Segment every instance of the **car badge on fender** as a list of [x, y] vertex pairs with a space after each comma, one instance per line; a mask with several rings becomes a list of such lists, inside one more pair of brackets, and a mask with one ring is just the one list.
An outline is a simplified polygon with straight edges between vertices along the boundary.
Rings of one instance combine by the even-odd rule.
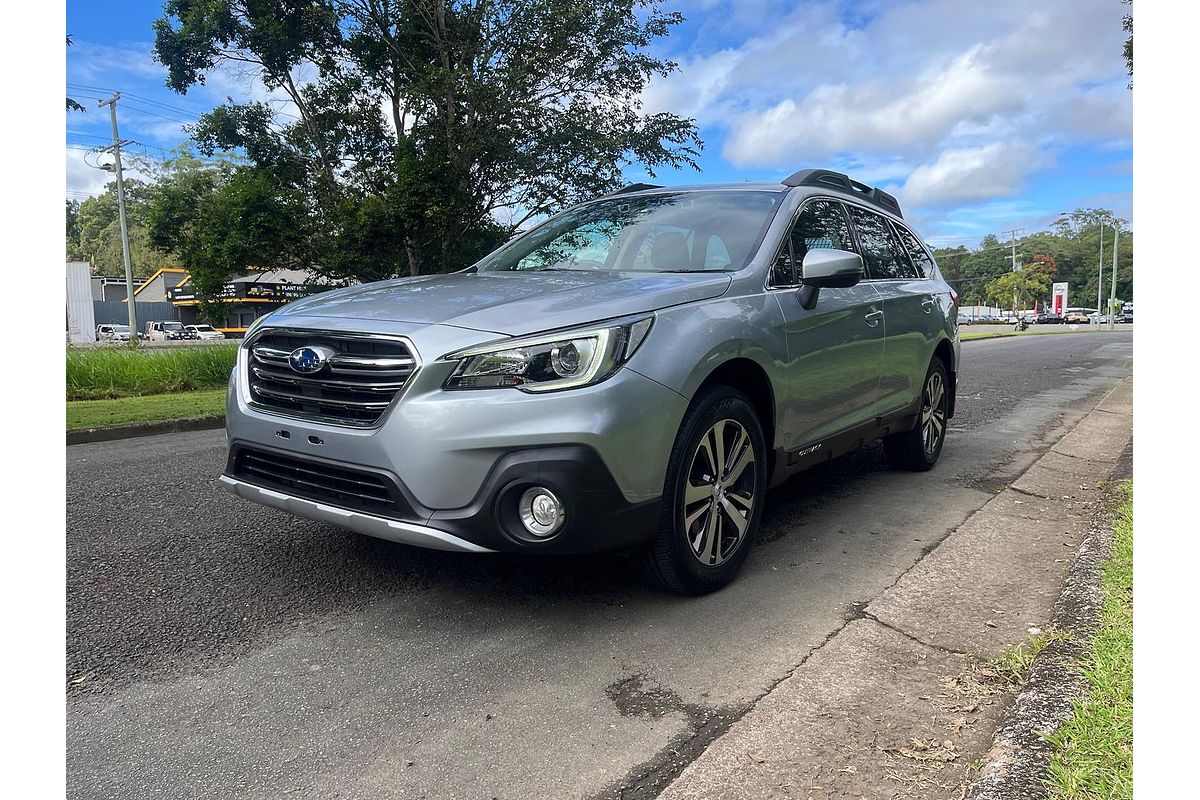
[[328, 348], [317, 346], [303, 346], [291, 352], [288, 358], [288, 363], [293, 371], [303, 374], [311, 374], [320, 371], [326, 364], [335, 351]]

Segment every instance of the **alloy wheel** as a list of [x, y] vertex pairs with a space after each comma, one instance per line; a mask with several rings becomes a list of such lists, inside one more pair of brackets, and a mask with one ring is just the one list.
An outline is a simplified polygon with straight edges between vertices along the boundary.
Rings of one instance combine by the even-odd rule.
[[945, 387], [943, 376], [939, 372], [935, 371], [929, 375], [924, 389], [921, 419], [924, 448], [927, 455], [933, 456], [937, 451], [945, 432], [946, 420]]
[[705, 566], [716, 566], [723, 563], [737, 550], [748, 530], [754, 507], [758, 465], [751, 437], [743, 425], [733, 419], [723, 419], [716, 422], [700, 440], [692, 456], [683, 494], [682, 515], [684, 530], [693, 555]]

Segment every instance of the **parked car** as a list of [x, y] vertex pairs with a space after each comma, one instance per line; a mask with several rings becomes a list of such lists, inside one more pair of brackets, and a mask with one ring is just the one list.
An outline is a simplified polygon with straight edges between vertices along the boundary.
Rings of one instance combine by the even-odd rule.
[[218, 330], [207, 324], [198, 324], [194, 325], [185, 325], [183, 329], [194, 336], [192, 337], [202, 340], [225, 340], [225, 335], [222, 331]]
[[187, 331], [181, 322], [175, 321], [153, 321], [147, 323], [146, 333], [149, 341], [160, 341], [193, 339], [198, 338], [197, 334]]
[[1118, 315], [1115, 320], [1117, 324], [1133, 324], [1133, 317], [1132, 313], [1123, 313]]
[[1063, 324], [1064, 320], [1060, 315], [1050, 312], [1040, 312], [1035, 319], [1035, 323], [1040, 325], [1057, 324]]
[[804, 469], [879, 438], [893, 466], [922, 472], [936, 465], [954, 409], [958, 366], [957, 297], [891, 195], [827, 170], [803, 170], [778, 183], [672, 188], [638, 185], [559, 213], [463, 271], [353, 286], [295, 301], [254, 322], [239, 350], [227, 411], [228, 461], [219, 482], [243, 498], [386, 539], [451, 551], [554, 553], [623, 549], [661, 586], [689, 595], [713, 591], [735, 578], [761, 521], [767, 490]]
[[1089, 314], [1082, 310], [1067, 310], [1064, 316], [1064, 322], [1067, 324], [1088, 324], [1091, 320]]
[[128, 325], [112, 324], [102, 324], [97, 326], [96, 333], [96, 337], [97, 341], [109, 341], [128, 342], [132, 336]]

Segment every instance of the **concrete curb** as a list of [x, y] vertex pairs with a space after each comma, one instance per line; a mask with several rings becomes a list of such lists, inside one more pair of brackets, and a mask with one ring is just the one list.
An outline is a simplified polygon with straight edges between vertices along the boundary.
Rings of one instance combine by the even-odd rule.
[[[656, 796], [663, 800], [764, 800], [792, 796], [918, 796], [1007, 800], [1043, 796], [1041, 782], [1049, 752], [1032, 752], [1049, 718], [1055, 727], [1079, 690], [1063, 691], [1061, 681], [1070, 674], [1062, 666], [1090, 639], [1088, 610], [1099, 602], [1087, 577], [1104, 560], [1108, 531], [1100, 524], [1110, 499], [1101, 487], [1122, 464], [1112, 453], [1129, 449], [1133, 382], [1125, 378], [1019, 478], [980, 507], [880, 594], [855, 606], [846, 621], [691, 762]], [[1042, 651], [1060, 657], [1057, 666], [1047, 656], [1027, 679], [1019, 698], [988, 665], [993, 657], [1052, 624], [1073, 634], [1073, 639]], [[983, 758], [983, 773], [972, 770], [973, 757]]]
[[1070, 639], [1048, 643], [1036, 657], [1011, 710], [998, 726], [984, 765], [966, 792], [963, 800], [1022, 800], [1045, 796], [1044, 778], [1047, 773], [1053, 749], [1045, 738], [1073, 716], [1073, 702], [1085, 696], [1087, 685], [1076, 664], [1086, 653], [1097, 628], [1102, 599], [1099, 583], [1101, 566], [1111, 551], [1111, 525], [1096, 524], [1089, 530], [1067, 573], [1063, 592], [1055, 606], [1052, 628], [1067, 633]]
[[225, 416], [221, 414], [194, 418], [178, 419], [132, 423], [94, 428], [67, 430], [66, 435], [66, 445], [112, 441], [145, 436], [220, 428], [225, 425]]

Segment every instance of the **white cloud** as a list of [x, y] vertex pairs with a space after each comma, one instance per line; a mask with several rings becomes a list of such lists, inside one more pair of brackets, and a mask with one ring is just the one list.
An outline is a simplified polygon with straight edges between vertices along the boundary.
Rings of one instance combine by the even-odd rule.
[[[1132, 102], [1120, 55], [1123, 39], [1120, 3], [1097, 4], [1094, 0], [1012, 0], [1000, 3], [965, 3], [955, 0], [863, 4], [846, 1], [799, 4], [789, 13], [777, 8], [761, 18], [756, 30], [769, 32], [739, 42], [728, 37], [707, 48], [701, 35], [680, 62], [680, 72], [654, 82], [645, 93], [646, 106], [694, 116], [710, 138], [724, 138], [723, 157], [742, 171], [771, 170], [783, 173], [805, 166], [838, 165], [863, 180], [888, 183], [912, 203], [940, 206], [1019, 194], [1030, 175], [1055, 163], [1055, 155], [1070, 146], [1127, 147], [1131, 138]], [[715, 21], [739, 16], [739, 3], [704, 0], [703, 5]]]
[[[68, 198], [82, 200], [87, 196], [95, 196], [103, 193], [107, 184], [116, 179], [113, 172], [96, 168], [94, 164], [112, 163], [112, 156], [99, 154], [95, 152], [68, 147], [66, 151], [66, 189]], [[150, 176], [130, 168], [128, 163], [124, 163], [123, 178], [149, 181]]]
[[1045, 165], [1048, 155], [1029, 145], [1010, 142], [995, 142], [982, 146], [944, 150], [932, 163], [920, 165], [912, 171], [900, 192], [901, 198], [907, 205], [936, 206], [997, 198], [1017, 193], [1026, 174]]

